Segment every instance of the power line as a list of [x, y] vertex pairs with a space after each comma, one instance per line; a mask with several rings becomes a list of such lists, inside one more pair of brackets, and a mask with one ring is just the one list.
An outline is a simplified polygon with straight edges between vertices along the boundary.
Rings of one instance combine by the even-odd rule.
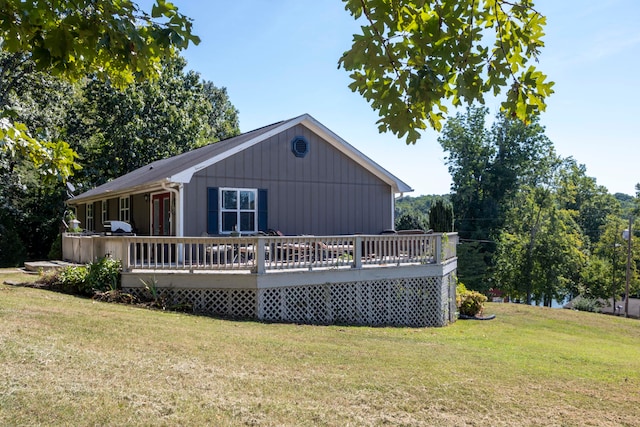
[[475, 239], [460, 238], [459, 241], [462, 242], [469, 242], [488, 243], [493, 243], [497, 244], [497, 242], [491, 240]]

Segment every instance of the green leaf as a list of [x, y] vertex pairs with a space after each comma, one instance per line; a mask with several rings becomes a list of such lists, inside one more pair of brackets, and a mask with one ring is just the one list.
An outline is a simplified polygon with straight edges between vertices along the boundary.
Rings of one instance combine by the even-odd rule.
[[[462, 3], [456, 0], [430, 1], [386, 0], [345, 0], [345, 8], [357, 19], [362, 18], [361, 33], [354, 35], [352, 47], [341, 56], [337, 65], [350, 73], [352, 81], [349, 87], [363, 96], [379, 114], [380, 128], [391, 132], [400, 137], [406, 135], [408, 143], [414, 142], [416, 137], [410, 130], [430, 126], [440, 131], [441, 117], [430, 114], [447, 100], [453, 104], [484, 102], [484, 94], [488, 92], [497, 95], [510, 86], [502, 105], [505, 110], [526, 121], [545, 109], [545, 99], [550, 96], [552, 83], [546, 83], [546, 76], [536, 70], [516, 76], [536, 59], [543, 42], [545, 20], [527, 0]], [[393, 77], [395, 90], [391, 92], [384, 80]]]

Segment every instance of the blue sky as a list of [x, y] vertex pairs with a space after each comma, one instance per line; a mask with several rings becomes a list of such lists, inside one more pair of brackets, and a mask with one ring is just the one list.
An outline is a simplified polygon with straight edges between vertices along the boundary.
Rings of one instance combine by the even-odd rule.
[[[341, 54], [350, 47], [353, 34], [358, 31], [358, 26], [339, 0], [265, 0], [215, 1], [173, 0], [181, 12], [194, 19], [194, 32], [203, 39], [200, 45], [191, 47], [183, 53], [190, 68], [217, 86], [227, 88], [231, 101], [240, 111], [240, 127], [243, 132], [308, 112], [326, 126], [415, 189], [411, 196], [449, 193], [451, 182], [436, 133], [432, 131], [425, 132], [417, 144], [408, 146], [392, 134], [378, 134], [377, 115], [360, 95], [350, 91], [348, 74], [336, 65]], [[612, 193], [635, 194], [634, 185], [640, 181], [638, 162], [640, 158], [640, 26], [636, 23], [640, 12], [640, 3], [636, 0], [538, 0], [535, 8], [547, 17], [545, 44], [538, 67], [557, 83], [541, 121], [560, 155], [573, 157], [587, 167], [587, 174], [594, 177]], [[138, 2], [143, 9], [150, 11], [150, 0]]]

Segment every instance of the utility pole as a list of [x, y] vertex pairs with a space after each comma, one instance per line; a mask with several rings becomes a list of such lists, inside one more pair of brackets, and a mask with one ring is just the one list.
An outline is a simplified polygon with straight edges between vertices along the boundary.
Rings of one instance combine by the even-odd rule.
[[627, 254], [626, 276], [625, 299], [625, 317], [628, 317], [629, 313], [628, 314], [629, 298], [629, 292], [631, 272], [631, 259], [632, 237], [632, 233], [633, 215], [629, 215], [629, 226], [627, 232], [628, 253]]

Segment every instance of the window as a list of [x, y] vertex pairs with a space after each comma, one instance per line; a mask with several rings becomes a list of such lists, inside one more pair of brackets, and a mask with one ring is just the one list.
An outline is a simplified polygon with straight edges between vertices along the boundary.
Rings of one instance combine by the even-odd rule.
[[[241, 226], [240, 231], [245, 230], [244, 233], [250, 233], [258, 230], [267, 232], [269, 221], [267, 197], [267, 188], [251, 189], [243, 189], [207, 187], [207, 233], [211, 235], [217, 235], [223, 233], [227, 234], [233, 232], [233, 224]], [[226, 227], [231, 228], [231, 231], [225, 231], [221, 230], [222, 222], [223, 191], [229, 191], [229, 198], [227, 206], [234, 206], [233, 200], [238, 209], [225, 209], [227, 216]], [[254, 225], [257, 221], [257, 230], [255, 229], [248, 231], [242, 226], [243, 219], [246, 223], [250, 223], [252, 215], [254, 218]], [[240, 204], [251, 207], [253, 204], [253, 209], [240, 209]], [[229, 226], [228, 221], [234, 222]], [[242, 191], [243, 195], [239, 195]], [[258, 198], [255, 197], [257, 193]]]
[[119, 213], [119, 220], [122, 221], [129, 223], [130, 221], [130, 201], [128, 197], [123, 197], [119, 199], [120, 206]]
[[220, 229], [221, 233], [229, 233], [233, 232], [246, 233], [252, 233], [257, 231], [257, 190], [253, 189], [241, 189], [221, 188], [220, 191]]
[[103, 225], [108, 219], [108, 202], [105, 200], [104, 199], [101, 203], [101, 221]]
[[94, 207], [93, 203], [89, 203], [88, 205], [87, 203], [86, 218], [86, 228], [89, 232], [94, 230]]

